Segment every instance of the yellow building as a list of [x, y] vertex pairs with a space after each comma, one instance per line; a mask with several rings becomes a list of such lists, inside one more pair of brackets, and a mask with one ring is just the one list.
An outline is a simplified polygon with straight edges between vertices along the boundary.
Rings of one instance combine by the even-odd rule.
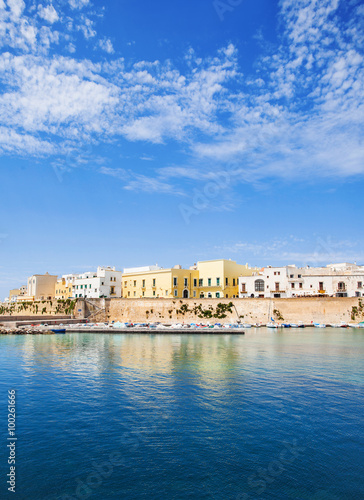
[[244, 265], [237, 264], [235, 261], [222, 259], [217, 260], [203, 261], [197, 263], [196, 268], [199, 274], [198, 298], [234, 298], [239, 297], [238, 284], [238, 278], [241, 276], [250, 276], [257, 271], [257, 268], [249, 268], [248, 264]]
[[238, 277], [243, 276], [250, 276], [258, 270], [247, 265], [239, 265], [235, 261], [220, 259], [218, 260], [202, 261], [188, 269], [182, 269], [181, 266], [165, 269], [155, 266], [125, 269], [122, 279], [122, 294], [124, 298], [230, 298], [238, 297]]
[[55, 289], [54, 298], [57, 299], [65, 299], [72, 298], [72, 283], [67, 281], [63, 278], [59, 280], [58, 279], [55, 285]]
[[122, 294], [124, 298], [173, 298], [188, 298], [196, 296], [196, 290], [198, 286], [198, 272], [194, 269], [182, 269], [180, 265], [173, 268], [164, 269], [157, 266], [148, 266], [150, 267], [133, 268], [125, 269], [122, 279]]

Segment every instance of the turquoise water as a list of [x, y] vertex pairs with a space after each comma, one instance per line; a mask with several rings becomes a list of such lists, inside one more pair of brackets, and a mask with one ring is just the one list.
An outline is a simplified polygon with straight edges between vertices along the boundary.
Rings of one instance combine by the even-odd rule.
[[[305, 329], [276, 332], [250, 329], [245, 336], [225, 335], [168, 335], [75, 334], [52, 336], [0, 336], [0, 413], [1, 417], [0, 482], [0, 498], [68, 500], [81, 499], [210, 499], [221, 500], [272, 499], [328, 500], [364, 499], [364, 433], [363, 428], [364, 330]], [[16, 494], [7, 493], [7, 393], [8, 389], [16, 389], [17, 433]]]

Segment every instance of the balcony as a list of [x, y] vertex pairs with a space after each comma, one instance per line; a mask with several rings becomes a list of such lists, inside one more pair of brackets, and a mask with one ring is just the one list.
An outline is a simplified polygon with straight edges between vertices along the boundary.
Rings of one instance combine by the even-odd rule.
[[336, 291], [340, 293], [347, 292], [347, 290], [346, 286], [344, 287], [337, 287], [337, 290]]
[[326, 294], [326, 290], [320, 289], [318, 291], [319, 294]]

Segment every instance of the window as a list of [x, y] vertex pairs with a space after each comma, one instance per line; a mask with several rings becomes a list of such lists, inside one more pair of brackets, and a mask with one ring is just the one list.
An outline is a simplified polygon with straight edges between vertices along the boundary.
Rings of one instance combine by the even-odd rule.
[[216, 278], [216, 285], [219, 286], [220, 286], [220, 277]]
[[173, 286], [176, 287], [177, 285], [177, 279], [175, 276], [173, 279]]
[[193, 286], [196, 287], [197, 287], [197, 279], [194, 279], [193, 282]]
[[218, 292], [216, 292], [216, 298], [220, 298], [220, 293]]
[[193, 297], [196, 297], [196, 291], [193, 291]]
[[303, 283], [299, 283], [299, 288], [302, 289], [303, 287]]
[[241, 286], [241, 292], [246, 292], [246, 283], [242, 283]]
[[357, 284], [357, 288], [359, 289], [362, 288], [362, 282], [358, 282]]
[[294, 275], [291, 274], [290, 277], [292, 280], [294, 277]]
[[127, 287], [127, 281], [124, 282], [124, 287]]
[[211, 286], [211, 282], [212, 282], [211, 278], [208, 278], [208, 286], [210, 287]]
[[134, 291], [134, 297], [136, 297], [136, 291]]
[[324, 290], [324, 283], [323, 282], [319, 282], [319, 290]]
[[225, 286], [228, 286], [228, 278], [225, 278]]
[[104, 282], [101, 282], [101, 285], [104, 285]]
[[234, 277], [233, 282], [233, 286], [236, 286], [236, 280]]
[[83, 289], [83, 285], [80, 285], [80, 288]]
[[145, 291], [143, 291], [142, 294], [143, 298], [145, 295]]
[[256, 292], [260, 292], [264, 291], [264, 281], [265, 280], [259, 279], [255, 281], [255, 290]]
[[186, 278], [184, 278], [184, 286], [187, 287], [188, 285], [188, 279]]
[[155, 287], [156, 285], [156, 279], [153, 279], [152, 286]]
[[137, 283], [136, 279], [135, 281], [134, 279], [133, 286], [136, 287]]
[[156, 294], [155, 290], [154, 292], [153, 290], [153, 296], [157, 295]]
[[176, 290], [174, 290], [174, 296], [177, 297], [178, 293], [178, 291]]
[[145, 288], [145, 280], [142, 280], [142, 287]]
[[294, 289], [295, 287], [295, 283], [291, 283], [291, 289]]
[[202, 287], [203, 285], [203, 279], [199, 279], [199, 287]]
[[168, 296], [168, 290], [165, 290], [165, 295]]
[[116, 287], [112, 286], [110, 288], [110, 293], [111, 295], [115, 294], [115, 288]]
[[212, 298], [212, 295], [210, 291], [208, 294], [208, 298]]
[[277, 282], [275, 284], [275, 291], [279, 291], [280, 289], [280, 284], [281, 283]]
[[128, 291], [128, 297], [130, 297], [130, 291]]
[[92, 286], [90, 283], [89, 287], [91, 290], [91, 286]]
[[300, 273], [298, 276], [299, 279], [303, 277], [302, 276]]
[[346, 286], [344, 282], [339, 282], [338, 285], [338, 290], [343, 291], [341, 290], [346, 290]]

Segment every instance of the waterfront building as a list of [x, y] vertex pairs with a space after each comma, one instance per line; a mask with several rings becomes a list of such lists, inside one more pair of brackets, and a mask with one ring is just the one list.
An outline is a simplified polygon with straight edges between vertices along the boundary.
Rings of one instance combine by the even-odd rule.
[[247, 265], [239, 265], [234, 261], [222, 259], [207, 261], [201, 261], [188, 269], [184, 269], [179, 265], [166, 269], [156, 266], [151, 266], [125, 269], [123, 276], [123, 297], [128, 298], [232, 298], [238, 297], [238, 282], [239, 276], [247, 276], [259, 270], [256, 268], [252, 269]]
[[158, 266], [151, 266], [131, 268], [125, 268], [122, 279], [123, 283], [123, 297], [128, 298], [188, 298], [196, 296], [196, 291], [198, 287], [198, 271], [194, 269], [183, 269], [179, 264], [171, 268], [164, 269]]
[[270, 266], [263, 268], [249, 277], [243, 277], [239, 278], [239, 298], [292, 298], [306, 296], [356, 297], [360, 297], [364, 296], [364, 266], [357, 266], [356, 264], [344, 263], [339, 264], [331, 264], [325, 267], [310, 267], [298, 268], [293, 265], [281, 267], [272, 267]]
[[32, 276], [28, 278], [27, 289], [27, 294], [20, 297], [18, 297], [18, 301], [37, 300], [50, 300], [54, 297], [55, 286], [58, 277], [55, 275], [51, 275], [47, 272], [46, 274], [42, 275], [37, 274]]
[[9, 294], [9, 298], [8, 301], [11, 302], [17, 302], [19, 299], [19, 302], [21, 298], [27, 295], [27, 285], [23, 285], [18, 289], [14, 289], [10, 290]]
[[[55, 287], [54, 298], [57, 299], [65, 299], [72, 298], [73, 294], [73, 284], [75, 279], [77, 275], [65, 275], [60, 279], [56, 281]], [[69, 279], [70, 276], [74, 277], [72, 278], [74, 279]]]
[[72, 297], [77, 298], [105, 298], [122, 297], [122, 292], [121, 283], [122, 275], [122, 271], [116, 271], [114, 267], [103, 267], [99, 266], [96, 272], [88, 272], [77, 275], [67, 275], [72, 277]]
[[240, 276], [250, 276], [259, 270], [256, 268], [250, 268], [248, 264], [244, 265], [238, 264], [235, 261], [223, 259], [219, 259], [215, 260], [203, 261], [198, 262], [196, 268], [198, 272], [198, 289], [195, 294], [199, 298], [237, 298], [239, 295], [239, 289], [238, 285]]

